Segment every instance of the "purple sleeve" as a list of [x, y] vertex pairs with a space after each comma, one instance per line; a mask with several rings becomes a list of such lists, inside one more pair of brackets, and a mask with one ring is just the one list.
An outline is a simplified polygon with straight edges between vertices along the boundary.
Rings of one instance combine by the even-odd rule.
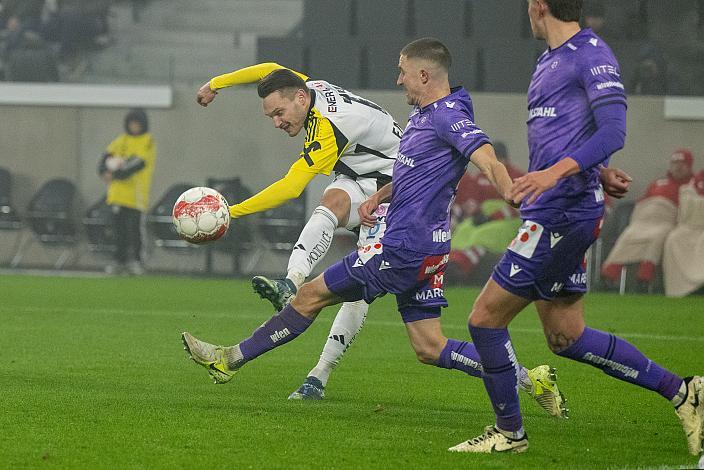
[[450, 109], [446, 110], [439, 110], [435, 112], [433, 117], [435, 130], [441, 139], [459, 151], [465, 158], [469, 159], [473, 152], [481, 146], [491, 142], [488, 137], [473, 121], [471, 113], [459, 110]]
[[624, 87], [621, 81], [620, 69], [617, 61], [611, 50], [599, 38], [593, 37], [583, 48], [577, 73], [581, 84], [587, 96], [596, 127], [595, 133], [571, 155], [578, 163], [582, 171], [589, 169], [601, 163], [607, 162], [611, 155], [623, 147], [626, 133], [626, 96]]
[[569, 157], [577, 161], [582, 171], [589, 169], [607, 161], [610, 156], [624, 146], [626, 133], [626, 107], [624, 102], [611, 102], [598, 107], [593, 110], [593, 114], [597, 129], [595, 133]]

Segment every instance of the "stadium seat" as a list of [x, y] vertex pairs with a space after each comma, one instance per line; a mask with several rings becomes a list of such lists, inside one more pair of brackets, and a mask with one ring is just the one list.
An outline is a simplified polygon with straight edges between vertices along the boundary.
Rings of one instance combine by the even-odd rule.
[[307, 221], [308, 215], [306, 205], [306, 192], [304, 191], [299, 197], [279, 207], [268, 210], [260, 214], [254, 223], [254, 237], [253, 250], [247, 264], [243, 267], [242, 272], [251, 272], [266, 251], [283, 252], [289, 252], [293, 250], [294, 245]]
[[106, 203], [106, 197], [103, 197], [90, 207], [86, 212], [85, 216], [82, 221], [86, 235], [88, 239], [88, 246], [90, 250], [94, 252], [112, 254], [116, 250], [114, 235], [112, 228], [112, 215], [110, 207]]
[[[66, 179], [58, 178], [49, 181], [42, 185], [29, 203], [26, 220], [35, 238], [43, 244], [64, 249], [54, 264], [55, 269], [61, 269], [69, 259], [79, 239], [74, 213], [76, 198], [76, 187], [74, 183]], [[13, 267], [18, 265], [32, 241], [32, 237], [25, 237], [21, 243], [16, 256], [11, 263]]]
[[10, 171], [0, 167], [0, 230], [12, 231], [16, 233], [15, 237], [15, 241], [9, 252], [10, 257], [16, 256], [18, 252], [19, 244], [22, 240], [20, 229], [22, 228], [22, 222], [15, 209], [12, 203], [11, 195], [12, 185], [12, 179]]
[[0, 168], [0, 229], [7, 230], [17, 230], [21, 228], [22, 224], [20, 219], [12, 205], [11, 197], [12, 179], [10, 172], [4, 168]]
[[[238, 276], [241, 272], [241, 260], [253, 246], [253, 230], [250, 218], [239, 218], [230, 220], [230, 226], [227, 232], [218, 242], [207, 245], [206, 260], [206, 272], [211, 273], [213, 269], [213, 252], [223, 252], [231, 255], [233, 264], [233, 274]], [[214, 189], [224, 196], [230, 205], [240, 202], [250, 197], [252, 193], [242, 182], [239, 177], [232, 178], [208, 178], [206, 186]]]
[[146, 224], [148, 229], [154, 240], [154, 243], [157, 247], [179, 251], [187, 251], [199, 246], [183, 241], [176, 232], [172, 220], [172, 211], [175, 202], [182, 193], [189, 189], [199, 185], [184, 183], [178, 183], [169, 187], [164, 194], [152, 208], [146, 216]]

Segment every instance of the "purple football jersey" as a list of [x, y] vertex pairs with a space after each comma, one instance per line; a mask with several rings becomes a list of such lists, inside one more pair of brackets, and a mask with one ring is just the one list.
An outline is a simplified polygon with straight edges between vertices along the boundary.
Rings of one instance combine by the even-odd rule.
[[399, 151], [393, 171], [393, 192], [387, 220], [387, 229], [383, 239], [384, 245], [399, 247], [425, 254], [442, 254], [450, 252], [450, 207], [454, 199], [458, 183], [465, 171], [471, 154], [482, 145], [489, 143], [489, 139], [474, 122], [473, 107], [468, 93], [462, 87], [452, 88], [451, 94], [422, 108], [416, 107], [410, 115], [408, 123], [401, 139]]
[[[592, 111], [603, 105], [615, 103], [626, 103], [626, 97], [617, 60], [608, 45], [588, 28], [582, 30], [558, 48], [544, 52], [538, 60], [528, 91], [528, 119], [529, 171], [545, 170], [579, 148], [597, 131]], [[561, 179], [556, 186], [542, 194], [530, 205], [524, 203], [521, 208], [521, 218], [544, 221], [553, 220], [563, 214], [570, 220], [582, 220], [599, 218], [603, 213], [604, 192], [600, 183], [598, 167], [593, 167], [569, 177]]]

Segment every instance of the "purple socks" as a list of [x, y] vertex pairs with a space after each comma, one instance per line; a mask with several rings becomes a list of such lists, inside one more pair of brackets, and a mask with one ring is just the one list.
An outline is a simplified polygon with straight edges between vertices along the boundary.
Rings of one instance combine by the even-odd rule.
[[482, 377], [482, 367], [479, 356], [475, 347], [472, 343], [459, 341], [454, 339], [448, 339], [446, 344], [439, 358], [438, 367], [449, 369], [455, 369], [460, 370], [474, 377]]
[[483, 380], [497, 417], [496, 426], [503, 431], [517, 432], [522, 430], [522, 422], [518, 394], [518, 375], [519, 367], [508, 332], [506, 328], [497, 329], [476, 327], [469, 325], [469, 331], [480, 357], [484, 371]]
[[253, 359], [268, 351], [284, 344], [292, 340], [301, 334], [312, 324], [313, 320], [307, 318], [298, 313], [290, 304], [261, 326], [248, 338], [239, 343], [239, 346], [244, 359], [248, 361]]
[[676, 375], [663, 368], [649, 359], [635, 347], [626, 341], [612, 334], [589, 328], [585, 328], [584, 332], [576, 342], [566, 349], [558, 354], [565, 357], [589, 364], [602, 370], [607, 374], [617, 378], [657, 392], [668, 400], [672, 400], [682, 383], [682, 379]]

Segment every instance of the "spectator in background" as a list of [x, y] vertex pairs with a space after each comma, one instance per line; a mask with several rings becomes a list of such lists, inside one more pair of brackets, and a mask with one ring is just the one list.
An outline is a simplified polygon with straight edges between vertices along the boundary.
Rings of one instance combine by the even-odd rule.
[[142, 235], [141, 224], [142, 214], [148, 210], [150, 188], [156, 157], [156, 148], [152, 135], [149, 131], [147, 116], [142, 109], [134, 109], [127, 114], [124, 121], [125, 133], [118, 136], [108, 147], [99, 164], [99, 174], [108, 185], [107, 204], [112, 207], [115, 238], [116, 242], [115, 265], [109, 265], [105, 271], [109, 273], [116, 273], [127, 269], [130, 274], [139, 275], [144, 273], [142, 261]]
[[[521, 223], [518, 217], [518, 211], [506, 203], [496, 191], [490, 181], [481, 173], [474, 175], [466, 173], [460, 181], [453, 207], [453, 220], [459, 221], [452, 230], [452, 242], [448, 268], [448, 280], [453, 282], [466, 281], [486, 253], [501, 254], [513, 238]], [[504, 143], [497, 141], [493, 145], [498, 160], [503, 163], [512, 179], [522, 176], [524, 172], [514, 166], [510, 162], [508, 151]]]
[[666, 93], [667, 89], [667, 65], [663, 55], [653, 43], [647, 41], [640, 49], [638, 56], [638, 63], [633, 77], [630, 84], [629, 90], [631, 94], [648, 95], [662, 95]]
[[617, 240], [602, 267], [601, 275], [609, 283], [614, 283], [619, 279], [623, 265], [638, 262], [637, 280], [645, 287], [650, 286], [654, 278], [657, 266], [661, 261], [665, 239], [676, 223], [680, 186], [689, 182], [692, 176], [693, 156], [688, 149], [679, 149], [672, 154], [668, 172], [665, 178], [657, 179], [650, 184], [645, 194], [636, 204], [628, 226]]
[[663, 257], [663, 265], [665, 292], [667, 296], [681, 297], [693, 293], [704, 285], [704, 170], [701, 170], [690, 183], [680, 188], [679, 199], [680, 203], [678, 214], [677, 225], [669, 234], [665, 242]]

